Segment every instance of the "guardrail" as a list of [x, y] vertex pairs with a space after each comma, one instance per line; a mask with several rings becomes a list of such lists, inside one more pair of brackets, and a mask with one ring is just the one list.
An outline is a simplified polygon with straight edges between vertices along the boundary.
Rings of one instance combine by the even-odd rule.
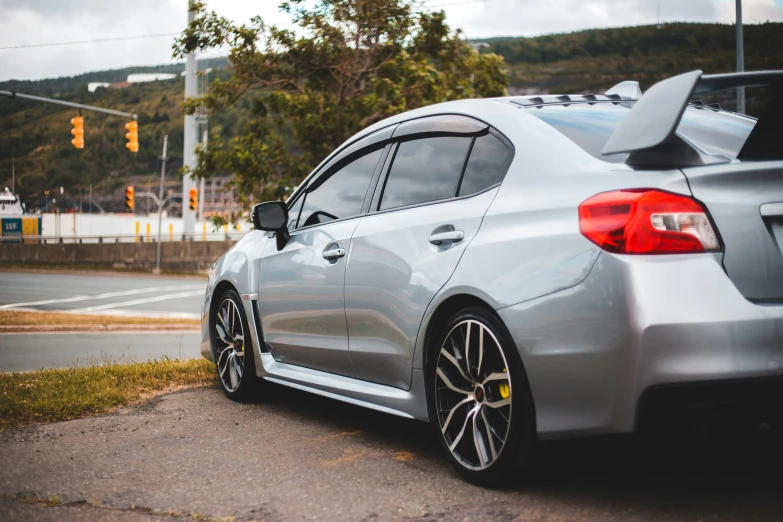
[[[130, 235], [58, 236], [29, 235], [21, 236], [0, 236], [0, 243], [19, 244], [72, 244], [95, 243], [156, 243], [158, 239], [157, 234], [148, 235], [143, 234], [135, 235]], [[198, 241], [237, 241], [245, 235], [246, 231], [232, 231], [228, 232], [212, 233], [178, 234], [165, 233], [161, 235], [161, 242]]]

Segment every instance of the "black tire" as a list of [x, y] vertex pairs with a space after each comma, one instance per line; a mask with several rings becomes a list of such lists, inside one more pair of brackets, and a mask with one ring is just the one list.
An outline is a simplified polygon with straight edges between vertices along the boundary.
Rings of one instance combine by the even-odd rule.
[[[428, 405], [434, 429], [450, 463], [465, 480], [484, 487], [496, 487], [524, 481], [532, 475], [534, 449], [537, 441], [534, 406], [527, 377], [518, 351], [507, 329], [495, 314], [481, 307], [467, 307], [454, 314], [431, 349], [428, 365], [427, 386]], [[478, 345], [478, 335], [483, 337], [482, 361], [478, 361], [477, 349], [470, 350], [471, 345]], [[460, 338], [471, 340], [461, 359], [457, 347]], [[495, 352], [495, 346], [500, 352], [500, 358]], [[449, 358], [441, 349], [448, 350]], [[511, 379], [502, 376], [506, 372]]]
[[[254, 349], [248, 323], [240, 297], [233, 289], [228, 289], [219, 296], [210, 322], [211, 336], [215, 357], [216, 368], [221, 387], [229, 399], [242, 402], [252, 399], [258, 391], [260, 386], [260, 380], [256, 374], [254, 355]], [[240, 324], [242, 339], [236, 338]], [[235, 357], [233, 363], [235, 368], [231, 368], [230, 357]], [[239, 318], [239, 325], [235, 322]], [[224, 309], [228, 312], [225, 316]]]

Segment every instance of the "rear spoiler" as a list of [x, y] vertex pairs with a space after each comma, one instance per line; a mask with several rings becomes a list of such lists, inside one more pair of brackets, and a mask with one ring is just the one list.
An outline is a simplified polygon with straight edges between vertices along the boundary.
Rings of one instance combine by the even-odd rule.
[[[740, 87], [783, 85], [783, 71], [769, 71], [705, 75], [699, 69], [664, 80], [652, 86], [634, 105], [629, 115], [620, 123], [607, 142], [602, 152], [603, 155], [626, 153], [656, 152], [673, 154], [693, 164], [702, 164], [706, 162], [703, 154], [676, 134], [677, 127], [689, 102], [693, 97], [702, 96]], [[642, 164], [660, 160], [659, 154], [654, 154], [654, 158], [647, 154], [637, 155], [638, 161], [628, 161]], [[780, 100], [775, 100], [773, 104], [778, 105]]]

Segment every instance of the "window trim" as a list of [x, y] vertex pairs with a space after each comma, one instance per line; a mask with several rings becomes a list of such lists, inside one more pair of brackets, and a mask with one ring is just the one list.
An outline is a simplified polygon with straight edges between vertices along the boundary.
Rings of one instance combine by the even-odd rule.
[[[382, 214], [473, 197], [481, 195], [500, 186], [504, 180], [516, 155], [515, 147], [508, 138], [492, 126], [477, 118], [460, 114], [445, 113], [414, 118], [390, 125], [352, 143], [326, 160], [309, 175], [291, 195], [292, 207], [299, 197], [305, 197], [311, 182], [346, 156], [374, 146], [381, 141], [385, 142], [385, 147], [369, 187], [361, 213], [354, 216], [294, 229], [288, 232], [293, 236], [303, 230], [307, 231], [315, 228], [353, 219], [365, 217], [369, 215]], [[477, 136], [482, 135], [486, 132], [497, 138], [508, 148], [511, 153], [504, 171], [496, 183], [478, 192], [462, 196], [457, 196], [470, 155], [467, 154], [458, 186], [453, 197], [383, 210], [379, 210], [380, 200], [396, 150], [400, 142], [432, 136], [466, 136], [464, 132], [451, 133], [440, 131], [436, 132], [430, 131], [417, 134], [407, 134], [393, 138], [396, 128], [406, 123], [415, 122], [444, 116], [457, 116], [471, 120], [485, 126], [483, 131], [477, 132], [471, 145], [470, 152]], [[297, 226], [301, 214], [297, 218]]]
[[[387, 140], [382, 150], [377, 147], [377, 142], [367, 145], [363, 148], [352, 152], [345, 156], [353, 159], [344, 163], [338, 160], [340, 166], [334, 169], [319, 185], [324, 183], [333, 175], [349, 164], [361, 158], [378, 150], [381, 150], [381, 154], [375, 167], [372, 175], [359, 213], [339, 219], [321, 223], [312, 224], [305, 227], [299, 227], [298, 224], [301, 217], [301, 212], [304, 208], [307, 196], [310, 192], [311, 181], [301, 190], [297, 196], [297, 201], [300, 194], [304, 198], [303, 203], [297, 218], [297, 224], [295, 228], [289, 232], [290, 236], [302, 230], [311, 230], [315, 228], [362, 217], [367, 214], [367, 208], [369, 204], [368, 199], [380, 175], [386, 160], [386, 155], [391, 147]], [[317, 190], [317, 185], [313, 190]]]
[[[373, 215], [414, 208], [456, 200], [465, 199], [483, 194], [501, 185], [505, 178], [516, 155], [514, 144], [500, 132], [493, 127], [488, 126], [485, 130], [473, 135], [469, 149], [464, 160], [458, 183], [453, 196], [447, 198], [380, 210], [380, 205], [382, 198], [397, 149], [402, 142], [449, 135], [444, 133], [435, 134], [428, 132], [417, 135], [406, 135], [398, 139], [393, 139], [377, 185], [375, 189], [368, 214]], [[504, 166], [503, 172], [498, 181], [482, 190], [466, 195], [458, 196], [464, 175], [476, 139], [487, 134], [491, 134], [501, 142], [510, 152], [509, 158]], [[466, 136], [463, 134], [455, 133], [451, 136]]]
[[[390, 163], [385, 176], [377, 207], [373, 207], [379, 210], [391, 210], [394, 208], [398, 208], [414, 206], [421, 204], [417, 203], [384, 209], [380, 208], [390, 176], [390, 172], [394, 165], [394, 161], [402, 143], [445, 137], [470, 138], [470, 142], [467, 147], [455, 188], [454, 194], [450, 197], [432, 201], [441, 201], [453, 198], [458, 194], [458, 189], [474, 142], [475, 142], [476, 135], [448, 134], [435, 134], [428, 132], [416, 135], [412, 138], [408, 139], [401, 139], [397, 141], [393, 156]], [[421, 203], [428, 203], [426, 201]]]
[[[455, 195], [457, 197], [465, 197], [470, 195], [463, 196], [459, 196], [459, 194], [470, 157], [472, 153], [477, 138], [490, 134], [503, 144], [507, 148], [510, 153], [502, 168], [502, 173], [499, 177], [498, 181], [492, 185], [500, 185], [503, 181], [514, 159], [516, 152], [512, 143], [498, 131], [491, 127], [490, 127], [488, 133], [475, 136], [460, 179], [460, 182]], [[480, 191], [474, 194], [482, 193], [484, 191]]]

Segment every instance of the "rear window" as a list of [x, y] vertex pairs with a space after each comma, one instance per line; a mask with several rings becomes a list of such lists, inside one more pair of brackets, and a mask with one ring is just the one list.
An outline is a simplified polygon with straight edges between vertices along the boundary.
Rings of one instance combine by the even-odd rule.
[[[629, 154], [602, 155], [601, 151], [611, 135], [623, 119], [629, 114], [632, 104], [595, 103], [597, 104], [550, 105], [539, 108], [528, 108], [529, 113], [552, 126], [594, 157], [611, 163], [624, 163]], [[755, 124], [754, 120], [710, 110], [687, 107], [677, 131], [682, 136], [696, 144], [709, 153], [724, 155], [733, 159], [736, 158]]]

